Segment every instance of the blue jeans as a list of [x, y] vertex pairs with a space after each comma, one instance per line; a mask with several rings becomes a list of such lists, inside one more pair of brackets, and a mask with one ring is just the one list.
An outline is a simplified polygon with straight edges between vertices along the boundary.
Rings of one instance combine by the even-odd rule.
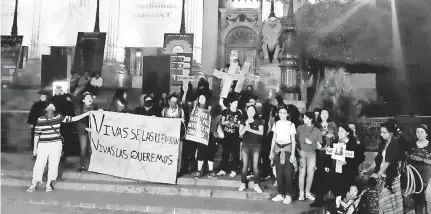
[[243, 143], [241, 150], [242, 156], [242, 160], [243, 164], [241, 178], [242, 183], [246, 184], [247, 182], [247, 176], [249, 167], [250, 159], [252, 160], [252, 164], [254, 176], [254, 180], [255, 184], [259, 184], [260, 183], [259, 170], [260, 154], [261, 150], [261, 145], [259, 144], [251, 144]]

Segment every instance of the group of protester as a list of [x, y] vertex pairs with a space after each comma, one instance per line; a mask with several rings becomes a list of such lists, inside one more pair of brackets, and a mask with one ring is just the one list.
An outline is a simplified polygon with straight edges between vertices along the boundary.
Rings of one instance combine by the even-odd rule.
[[[163, 94], [160, 100], [151, 94], [145, 94], [140, 97], [140, 106], [134, 109], [129, 108], [126, 91], [120, 89], [116, 91], [107, 111], [170, 118], [181, 118], [184, 123], [180, 136], [184, 136], [190, 114], [195, 107], [210, 110], [211, 114], [210, 135], [208, 145], [201, 144], [183, 139], [180, 148], [180, 156], [178, 171], [179, 175], [196, 171], [195, 179], [199, 179], [206, 175], [213, 180], [223, 176], [235, 177], [241, 172], [241, 184], [237, 191], [245, 191], [248, 187], [249, 176], [254, 178], [254, 191], [262, 193], [265, 188], [261, 185], [263, 180], [273, 179], [278, 193], [270, 200], [290, 204], [294, 199], [314, 201], [310, 206], [323, 207], [329, 213], [353, 213], [357, 211], [365, 186], [358, 184], [359, 167], [365, 160], [365, 144], [360, 140], [354, 123], [338, 124], [331, 119], [330, 111], [317, 109], [313, 112], [300, 113], [294, 105], [287, 105], [280, 95], [271, 89], [267, 101], [260, 103], [251, 86], [241, 93], [234, 92], [233, 87], [226, 99], [220, 98], [219, 103], [211, 104], [212, 96], [208, 81], [202, 78], [199, 82], [196, 91], [190, 85], [185, 95], [181, 93]], [[41, 92], [41, 101], [35, 104], [28, 118], [34, 134], [34, 153], [37, 157], [33, 172], [33, 182], [27, 191], [32, 192], [42, 180], [42, 175], [47, 160], [49, 160], [49, 170], [46, 191], [52, 191], [52, 181], [56, 180], [62, 145], [68, 136], [63, 135], [62, 127], [68, 123], [79, 120], [78, 131], [81, 150], [80, 172], [87, 170], [91, 148], [88, 143], [87, 128], [88, 121], [83, 120], [91, 111], [99, 109], [93, 104], [93, 94], [84, 91], [76, 111], [73, 111], [73, 105], [68, 97], [59, 93], [48, 101], [46, 93]], [[409, 145], [403, 141], [396, 124], [390, 121], [382, 124], [380, 129], [382, 142], [375, 160], [372, 165], [361, 173], [370, 174], [372, 179], [379, 180], [382, 188], [378, 195], [380, 213], [404, 213], [403, 196], [401, 189], [401, 162], [408, 159], [419, 171], [426, 186], [431, 175], [431, 149], [428, 138], [428, 129], [426, 125], [419, 126], [416, 130], [417, 143]], [[344, 152], [354, 152], [353, 157], [347, 157], [343, 160], [334, 160], [328, 152], [336, 144], [344, 148]], [[429, 196], [425, 197], [424, 191], [417, 195], [416, 202], [418, 213], [426, 207]], [[220, 166], [217, 172], [214, 165], [216, 153], [219, 147], [223, 148]], [[204, 162], [207, 162], [208, 172], [204, 172]]]

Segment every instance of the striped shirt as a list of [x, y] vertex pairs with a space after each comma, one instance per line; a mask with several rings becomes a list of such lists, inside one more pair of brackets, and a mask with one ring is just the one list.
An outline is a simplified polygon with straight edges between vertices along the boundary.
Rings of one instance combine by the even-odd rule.
[[71, 122], [71, 117], [69, 116], [63, 116], [59, 114], [55, 115], [53, 119], [49, 120], [44, 116], [39, 117], [37, 121], [37, 123], [35, 127], [35, 134], [39, 136], [39, 140], [38, 143], [47, 143], [62, 142], [62, 137], [60, 134], [60, 127], [62, 122]]

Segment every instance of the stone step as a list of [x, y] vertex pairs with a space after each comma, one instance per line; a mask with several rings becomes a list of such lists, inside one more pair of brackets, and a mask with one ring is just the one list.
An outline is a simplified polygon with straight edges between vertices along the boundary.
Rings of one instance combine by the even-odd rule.
[[168, 196], [144, 194], [120, 194], [108, 192], [101, 192], [63, 191], [58, 189], [51, 193], [46, 193], [41, 189], [29, 194], [23, 193], [25, 188], [9, 187], [2, 186], [2, 206], [4, 202], [11, 203], [17, 203], [27, 207], [33, 205], [44, 205], [48, 207], [56, 206], [63, 207], [64, 211], [72, 208], [88, 210], [88, 213], [144, 213], [148, 212], [153, 214], [157, 213], [204, 214], [277, 214], [285, 213], [294, 214], [314, 214], [323, 212], [319, 209], [310, 209], [308, 205], [309, 201], [295, 201], [291, 204], [287, 205], [270, 201], [240, 200], [236, 199], [223, 199], [187, 196]]
[[[111, 181], [78, 180], [74, 179], [65, 179], [55, 184], [55, 188], [62, 190], [87, 191], [136, 194], [146, 194], [180, 196], [191, 196], [208, 198], [231, 199], [265, 200], [268, 200], [271, 196], [267, 189], [264, 189], [265, 193], [255, 193], [252, 189], [242, 192], [238, 192], [235, 188], [215, 186], [182, 185], [172, 185], [148, 183], [138, 183]], [[31, 177], [16, 177], [2, 174], [1, 183], [2, 186], [26, 187], [30, 184]]]
[[[237, 188], [241, 185], [240, 179], [240, 175], [238, 175], [234, 178], [230, 178], [227, 176], [223, 176], [217, 179], [210, 179], [205, 176], [200, 179], [194, 179], [193, 174], [187, 174], [177, 179], [177, 185], [184, 185], [197, 186], [216, 187]], [[71, 171], [67, 171], [62, 174], [62, 179], [66, 180], [77, 180], [97, 182], [97, 181], [108, 182], [118, 182], [132, 184], [151, 184], [153, 183], [143, 181], [139, 181], [131, 179], [122, 178], [109, 175], [101, 174], [90, 172], [78, 173]], [[32, 178], [32, 171], [28, 170], [24, 170], [2, 169], [2, 175], [5, 176], [24, 178]], [[262, 184], [266, 186], [271, 186], [271, 181], [266, 181]], [[254, 186], [254, 182], [250, 181], [248, 186], [253, 187]]]

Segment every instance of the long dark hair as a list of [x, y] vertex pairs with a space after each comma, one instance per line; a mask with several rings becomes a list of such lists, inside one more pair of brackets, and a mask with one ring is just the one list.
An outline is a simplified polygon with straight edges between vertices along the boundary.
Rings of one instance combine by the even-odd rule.
[[125, 100], [124, 95], [126, 92], [125, 90], [120, 88], [121, 89], [117, 89], [115, 92], [112, 100], [111, 103], [113, 103], [112, 101], [118, 100], [124, 104], [124, 105], [128, 105], [128, 103], [126, 99]]
[[206, 97], [205, 98], [204, 109], [208, 109], [209, 107], [209, 99], [204, 94], [200, 94], [196, 99], [196, 105], [199, 106], [200, 106], [199, 100], [200, 96]]
[[288, 105], [283, 104], [281, 105], [279, 105], [278, 109], [277, 107], [277, 111], [275, 115], [275, 121], [279, 121], [280, 120], [279, 113], [280, 110], [285, 109], [287, 111], [288, 115], [286, 119], [290, 121], [291, 118], [289, 110], [287, 106]]
[[[258, 119], [259, 121], [259, 115], [258, 115], [256, 107], [253, 105], [251, 105], [247, 107], [246, 108], [247, 111], [249, 108], [253, 108], [255, 111], [255, 115], [253, 116], [253, 120], [257, 121]], [[249, 119], [248, 116], [247, 112], [245, 112], [245, 120]]]
[[306, 112], [302, 114], [301, 112], [301, 116], [302, 118], [306, 117], [310, 119], [313, 126], [317, 127], [316, 122], [314, 115], [314, 112]]
[[[396, 141], [398, 141], [395, 143], [398, 143], [400, 147], [397, 155], [399, 161], [405, 161], [404, 150], [405, 152], [405, 146], [403, 142], [404, 137], [403, 139], [401, 132], [401, 130], [398, 126], [396, 121], [392, 119], [389, 119], [388, 121], [381, 124], [380, 126], [381, 128], [385, 128], [388, 132], [393, 134], [392, 135], [391, 142]], [[396, 163], [390, 163], [390, 164], [386, 171], [385, 186], [385, 187], [389, 189], [391, 193], [394, 193], [392, 187], [393, 182], [398, 175], [398, 162]], [[388, 142], [386, 142], [382, 139], [380, 140], [382, 140], [379, 146], [379, 152], [381, 153], [385, 148]]]
[[[417, 129], [423, 129], [427, 135], [426, 138], [428, 141], [429, 139], [429, 135], [428, 126], [425, 124], [421, 124], [419, 125], [415, 128], [415, 132]], [[415, 138], [417, 141], [417, 138], [415, 134]]]
[[341, 128], [344, 129], [347, 133], [347, 137], [349, 141], [356, 142], [356, 137], [355, 139], [353, 131], [347, 124], [343, 124], [341, 125], [337, 128]]
[[332, 118], [331, 114], [332, 116], [332, 112], [329, 111], [329, 109], [324, 108], [320, 110], [318, 120], [319, 120], [318, 122], [319, 124], [323, 122], [321, 118], [321, 115], [322, 111], [327, 111], [328, 113], [328, 117], [327, 121], [328, 123], [333, 122]]

